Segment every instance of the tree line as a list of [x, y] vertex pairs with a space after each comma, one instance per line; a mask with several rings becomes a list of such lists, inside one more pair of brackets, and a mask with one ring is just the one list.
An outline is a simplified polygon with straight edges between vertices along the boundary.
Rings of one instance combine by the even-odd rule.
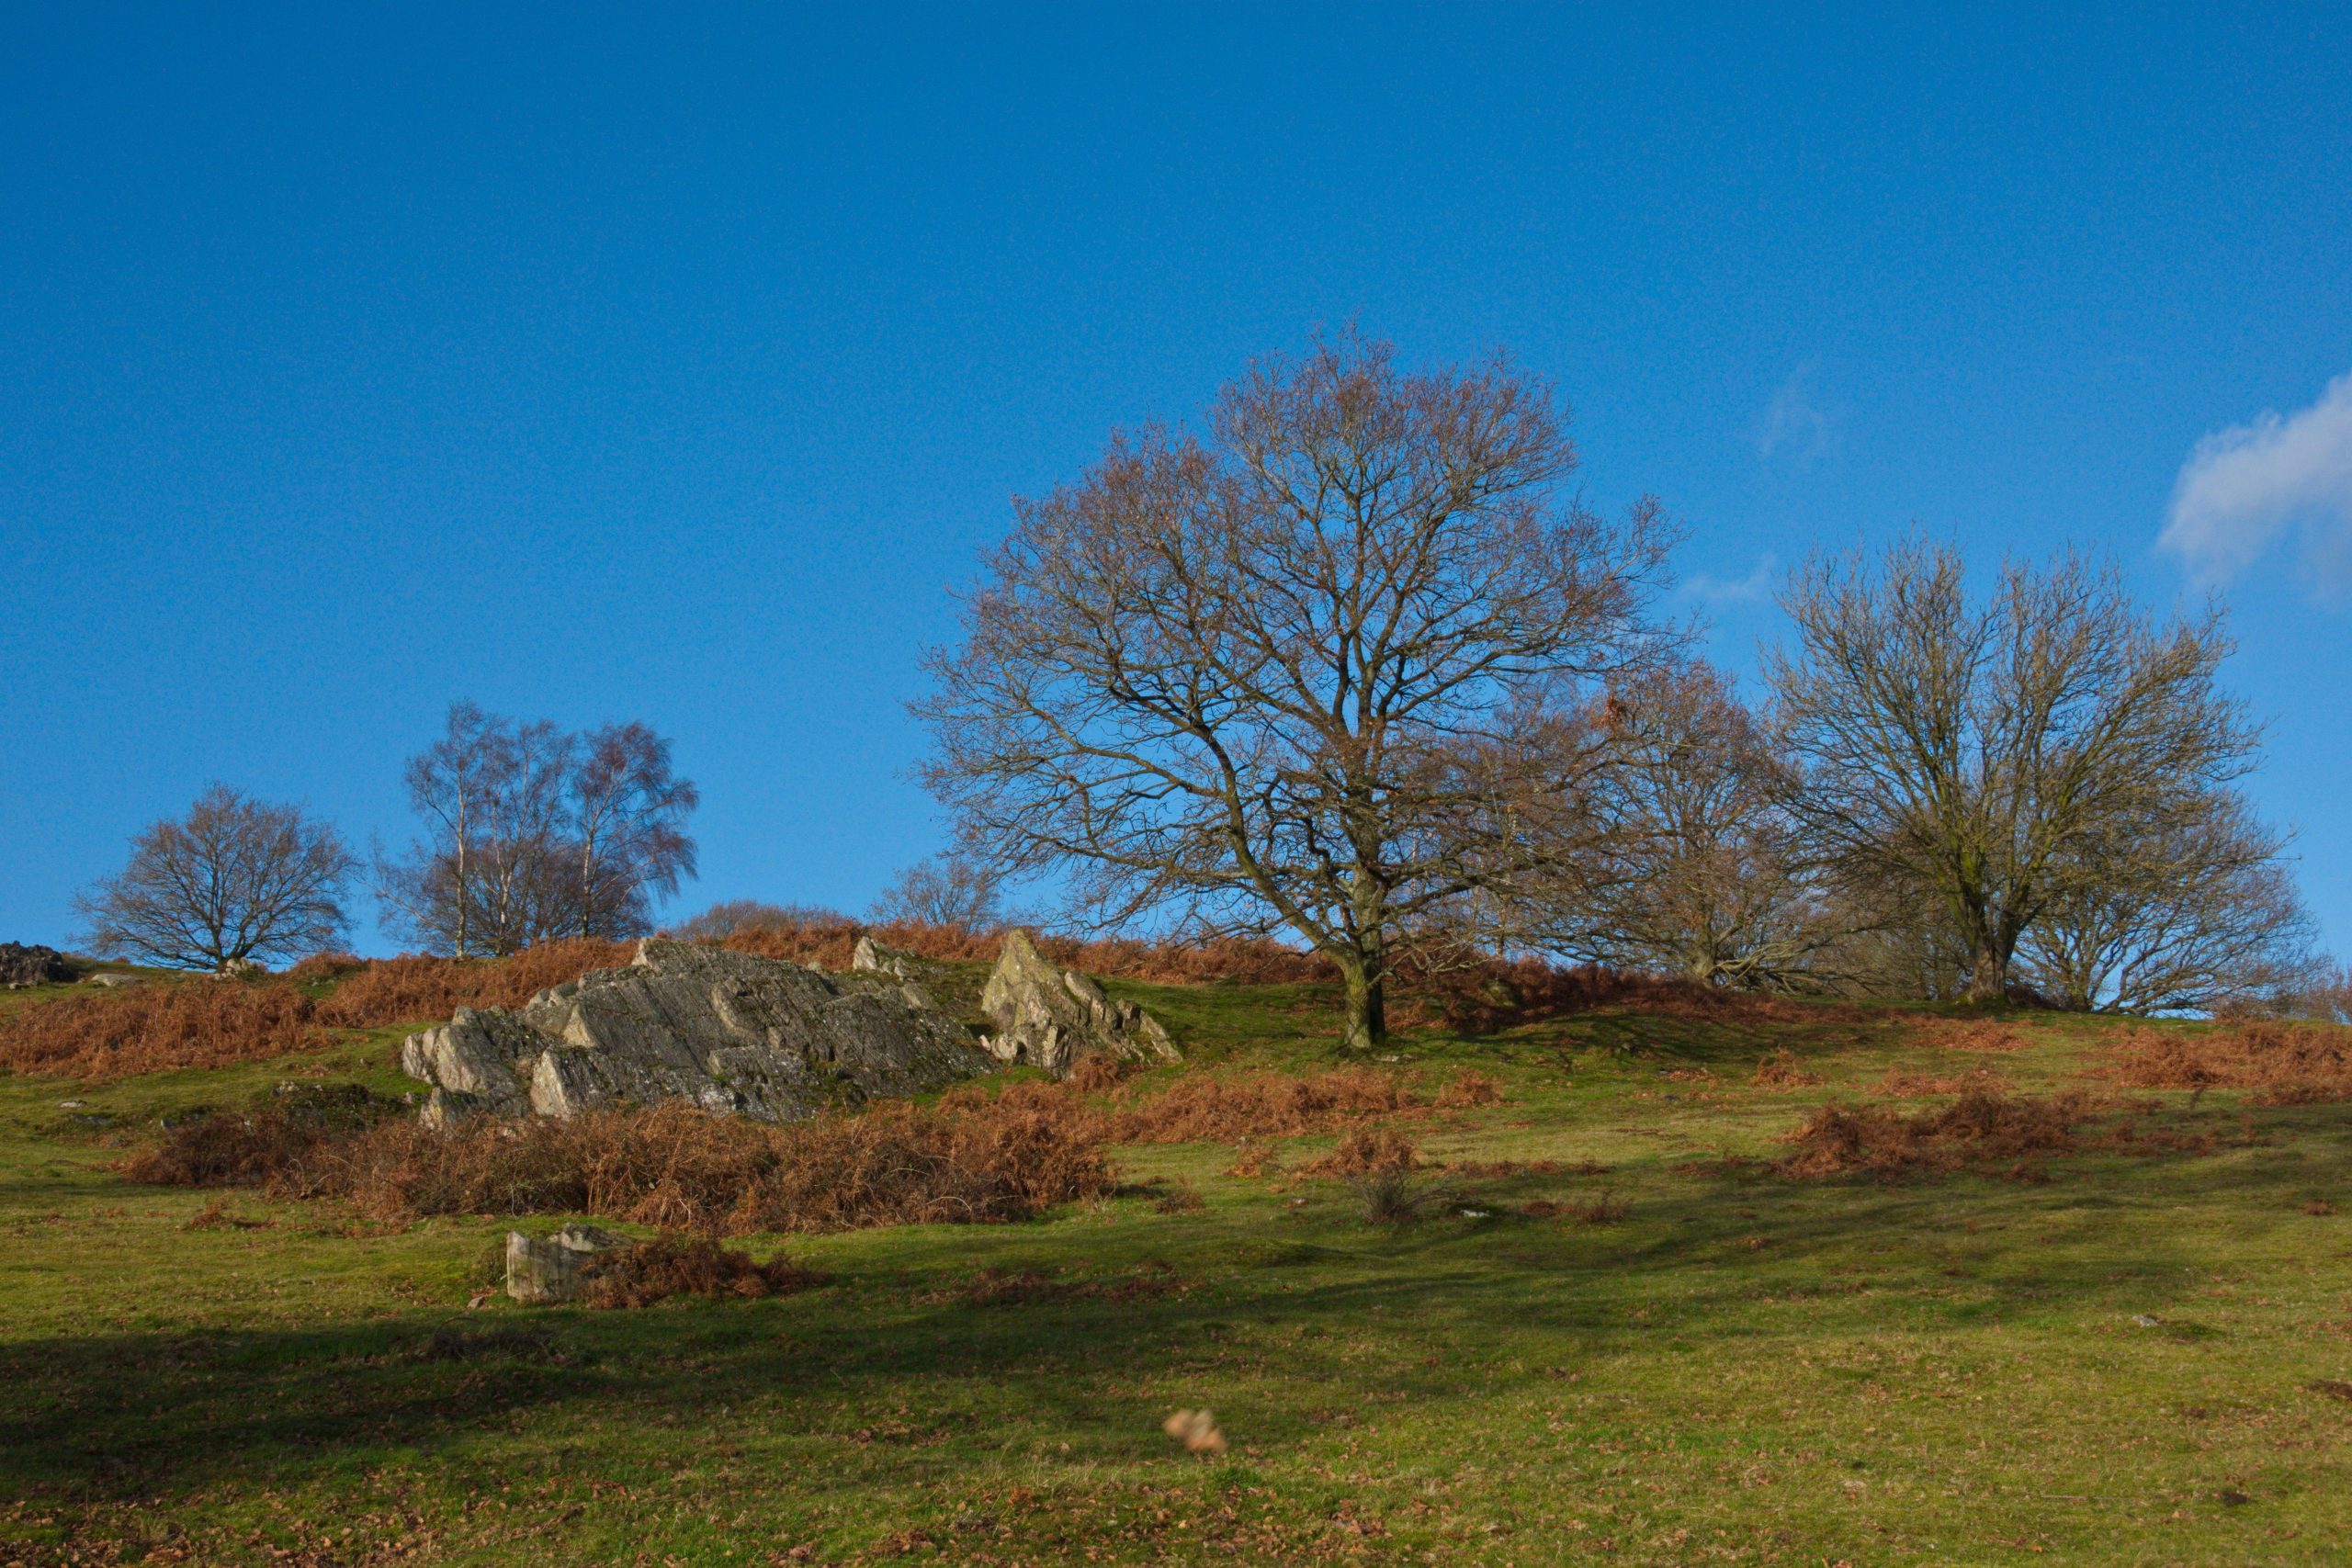
[[[1350, 332], [1254, 366], [1219, 394], [1197, 434], [1158, 426], [1119, 435], [1079, 479], [1014, 507], [1013, 527], [959, 604], [957, 640], [928, 653], [926, 783], [956, 827], [956, 851], [903, 874], [876, 908], [973, 927], [1001, 919], [1000, 885], [1028, 877], [1054, 890], [1070, 924], [1193, 937], [1284, 934], [1329, 958], [1344, 980], [1346, 1043], [1366, 1050], [1385, 1037], [1387, 989], [1400, 970], [1518, 953], [1682, 975], [1708, 986], [2157, 1012], [2282, 1002], [2323, 972], [2279, 832], [2261, 820], [2241, 788], [2259, 757], [2260, 728], [2218, 680], [2232, 643], [2219, 606], [2163, 617], [2136, 605], [2113, 566], [2069, 549], [1973, 577], [1958, 549], [1913, 534], [1878, 550], [1816, 555], [1781, 586], [1788, 637], [1764, 654], [1754, 704], [1661, 611], [1676, 530], [1652, 498], [1604, 516], [1575, 491], [1578, 457], [1555, 390], [1500, 355], [1471, 367], [1404, 368], [1391, 346]], [[97, 950], [214, 970], [303, 954], [341, 937], [348, 885], [365, 869], [388, 933], [431, 953], [496, 956], [548, 938], [637, 935], [695, 867], [694, 784], [674, 774], [669, 743], [638, 722], [572, 733], [460, 705], [403, 775], [418, 836], [362, 863], [329, 825], [220, 787], [136, 840], [130, 866], [80, 900]], [[714, 931], [768, 907], [725, 905], [700, 918]]]
[[1602, 517], [1570, 488], [1578, 459], [1551, 388], [1499, 357], [1467, 370], [1401, 368], [1391, 346], [1350, 333], [1256, 366], [1222, 391], [1198, 435], [1155, 428], [1118, 437], [1083, 477], [1016, 508], [1015, 527], [961, 604], [961, 640], [931, 654], [929, 785], [956, 819], [964, 852], [1010, 874], [1061, 875], [1076, 914], [1102, 926], [1148, 919], [1196, 933], [1292, 933], [1345, 976], [1348, 1043], [1368, 1049], [1385, 1035], [1385, 988], [1400, 965], [1508, 950], [1681, 973], [1713, 985], [1997, 1001], [2026, 990], [2063, 1006], [2154, 1011], [2209, 1009], [2304, 985], [2318, 964], [2283, 850], [2237, 787], [2258, 758], [2259, 730], [2215, 676], [2231, 646], [2221, 610], [2162, 621], [2135, 605], [2113, 568], [2064, 549], [2043, 564], [2007, 562], [1978, 594], [1957, 549], [1917, 537], [1807, 562], [1780, 592], [1792, 636], [1763, 661], [1768, 700], [1753, 711], [1658, 611], [1672, 531], [1654, 500]]

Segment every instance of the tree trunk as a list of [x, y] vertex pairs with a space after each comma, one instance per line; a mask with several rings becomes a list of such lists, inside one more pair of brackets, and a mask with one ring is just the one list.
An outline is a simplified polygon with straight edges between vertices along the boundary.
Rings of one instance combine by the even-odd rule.
[[1350, 1055], [1365, 1055], [1385, 1042], [1386, 1035], [1385, 1002], [1385, 977], [1374, 964], [1358, 954], [1341, 960], [1346, 993], [1346, 1009], [1343, 1050]]
[[1965, 998], [1969, 1002], [1986, 1005], [2002, 1003], [2007, 1000], [2010, 949], [1995, 935], [1987, 935], [1977, 943]]

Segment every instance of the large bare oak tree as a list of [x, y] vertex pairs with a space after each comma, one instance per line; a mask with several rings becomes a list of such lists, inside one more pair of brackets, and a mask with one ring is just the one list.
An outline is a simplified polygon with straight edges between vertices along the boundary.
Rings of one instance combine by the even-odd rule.
[[183, 818], [159, 820], [136, 836], [127, 867], [76, 897], [76, 909], [89, 926], [85, 942], [95, 952], [171, 967], [232, 973], [243, 965], [300, 957], [334, 944], [346, 930], [344, 889], [359, 864], [332, 826], [309, 817], [297, 806], [264, 803], [220, 784], [204, 791]]
[[1865, 896], [1899, 888], [1927, 901], [1968, 954], [1968, 998], [1984, 1002], [2005, 997], [2019, 941], [2054, 910], [2109, 888], [2145, 884], [2148, 861], [2212, 814], [2255, 760], [2258, 733], [2214, 680], [2230, 646], [2219, 610], [2160, 626], [2135, 606], [2113, 570], [2064, 553], [2044, 568], [2007, 563], [1986, 601], [1972, 599], [1959, 553], [1911, 537], [1877, 557], [1818, 558], [1793, 574], [1780, 601], [1794, 625], [1794, 648], [1767, 655], [1786, 744], [1806, 772], [1795, 809], [1819, 866]]
[[1518, 818], [1565, 788], [1558, 750], [1529, 741], [1596, 683], [1654, 657], [1662, 640], [1645, 615], [1663, 579], [1667, 530], [1653, 502], [1611, 522], [1567, 491], [1577, 459], [1551, 389], [1499, 358], [1470, 370], [1399, 368], [1390, 346], [1350, 333], [1319, 343], [1302, 360], [1263, 360], [1222, 391], [1201, 439], [1157, 428], [1114, 439], [1091, 473], [1046, 497], [1016, 502], [1016, 525], [964, 604], [963, 641], [931, 656], [935, 693], [917, 706], [936, 739], [925, 781], [956, 818], [963, 845], [1009, 871], [1067, 873], [1074, 907], [1105, 924], [1148, 914], [1201, 931], [1290, 931], [1332, 959], [1347, 980], [1346, 1044], [1366, 1049], [1385, 1035], [1385, 989], [1399, 944], [1494, 877], [1517, 874]]

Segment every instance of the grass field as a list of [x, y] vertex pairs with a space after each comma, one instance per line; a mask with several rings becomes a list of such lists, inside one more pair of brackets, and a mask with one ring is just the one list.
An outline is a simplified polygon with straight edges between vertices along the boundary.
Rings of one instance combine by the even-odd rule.
[[[1404, 1034], [1395, 1071], [1435, 1077], [1474, 1065], [1502, 1082], [1506, 1102], [1410, 1124], [1433, 1158], [1561, 1166], [1467, 1180], [1464, 1203], [1406, 1228], [1365, 1225], [1345, 1188], [1317, 1179], [1231, 1176], [1228, 1145], [1121, 1147], [1122, 1196], [1020, 1225], [879, 1230], [790, 1242], [831, 1282], [781, 1300], [675, 1303], [631, 1312], [464, 1305], [506, 1224], [493, 1219], [369, 1225], [334, 1207], [127, 1185], [109, 1168], [164, 1114], [306, 1077], [398, 1089], [396, 1028], [271, 1064], [110, 1083], [0, 1076], [0, 1563], [1549, 1562], [2344, 1562], [2352, 1544], [2352, 1107], [2251, 1108], [2224, 1093], [2161, 1095], [2150, 1129], [2206, 1135], [2210, 1150], [2059, 1159], [2043, 1183], [1985, 1176], [1793, 1181], [1758, 1163], [1826, 1095], [1867, 1095], [1890, 1070], [1993, 1069], [2028, 1090], [2082, 1082], [2109, 1034], [2095, 1021], [2010, 1019], [2020, 1050], [1963, 1051], [1922, 1014], [1822, 1012], [1747, 1026], [1614, 1012], [1528, 1026], [1487, 1040]], [[1329, 999], [1310, 987], [1128, 987], [1207, 1066], [1328, 1067]], [[1223, 1455], [1191, 1456], [1159, 1429], [1171, 1410], [1204, 1405], [1231, 1443]], [[1823, 1085], [1755, 1089], [1754, 1063], [1786, 1046]], [[1189, 1213], [1154, 1206], [1180, 1180], [1206, 1199]]]

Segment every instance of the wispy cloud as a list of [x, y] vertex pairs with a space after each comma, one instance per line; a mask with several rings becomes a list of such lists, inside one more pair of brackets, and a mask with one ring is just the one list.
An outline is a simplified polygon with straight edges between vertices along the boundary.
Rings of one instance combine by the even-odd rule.
[[2352, 584], [2352, 373], [2333, 380], [2315, 403], [2289, 415], [2267, 412], [2249, 423], [2217, 432], [2201, 439], [2179, 473], [2159, 547], [2181, 558], [2194, 578], [2209, 585], [2223, 584], [2243, 573], [2290, 535], [2299, 535], [2314, 585], [2334, 593]]
[[1707, 573], [1694, 573], [1682, 582], [1681, 591], [1688, 597], [1709, 603], [1739, 603], [1761, 601], [1770, 595], [1778, 567], [1777, 557], [1768, 552], [1758, 559], [1751, 571], [1742, 579], [1724, 579]]
[[1838, 434], [1836, 421], [1814, 388], [1815, 363], [1809, 361], [1798, 366], [1776, 389], [1754, 424], [1751, 437], [1760, 458], [1779, 458], [1804, 468], [1836, 450]]

